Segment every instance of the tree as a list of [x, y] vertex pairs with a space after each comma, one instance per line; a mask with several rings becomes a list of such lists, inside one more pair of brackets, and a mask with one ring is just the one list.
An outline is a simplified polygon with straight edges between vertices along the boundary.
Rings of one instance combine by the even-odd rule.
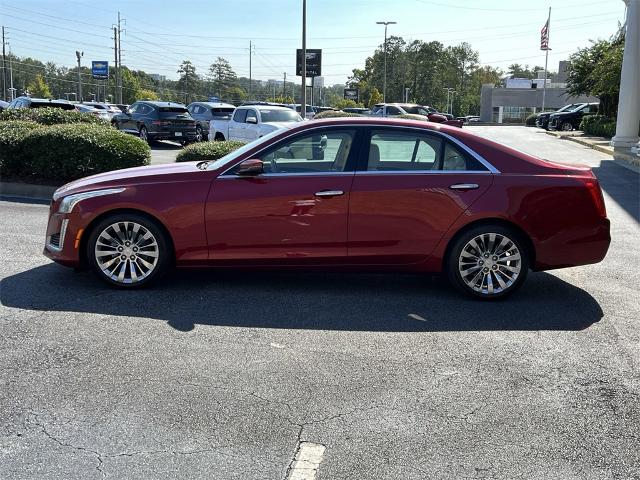
[[341, 110], [345, 108], [363, 108], [364, 104], [360, 102], [357, 102], [351, 99], [346, 99], [342, 98], [340, 99], [334, 100], [331, 104], [332, 107], [336, 109]]
[[196, 68], [189, 59], [182, 62], [177, 71], [181, 76], [177, 83], [179, 88], [184, 92], [185, 98], [185, 103], [190, 103], [193, 99], [200, 86], [200, 79], [196, 72]]
[[218, 57], [215, 63], [211, 64], [209, 70], [210, 78], [212, 82], [213, 90], [221, 99], [225, 95], [228, 90], [237, 85], [238, 77], [227, 60], [221, 57]]
[[51, 98], [52, 96], [51, 92], [48, 86], [45, 82], [43, 76], [37, 73], [34, 79], [27, 87], [28, 92], [34, 97], [45, 98]]
[[609, 117], [615, 117], [619, 98], [620, 80], [624, 42], [624, 36], [620, 33], [613, 38], [614, 39], [594, 41], [590, 47], [580, 49], [569, 57], [570, 64], [568, 69], [567, 90], [569, 94], [576, 95], [585, 94], [600, 98], [600, 112]]
[[160, 99], [159, 95], [154, 91], [152, 90], [146, 89], [142, 89], [138, 91], [137, 99], [141, 100], [145, 100], [156, 101]]
[[367, 104], [369, 108], [371, 108], [375, 105], [382, 102], [383, 101], [383, 97], [382, 95], [376, 87], [373, 87], [370, 92], [369, 97]]

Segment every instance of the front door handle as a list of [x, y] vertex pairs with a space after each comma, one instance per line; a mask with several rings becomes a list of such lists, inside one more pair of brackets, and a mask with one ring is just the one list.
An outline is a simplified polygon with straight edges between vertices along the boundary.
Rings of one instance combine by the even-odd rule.
[[454, 184], [449, 187], [450, 189], [457, 190], [461, 190], [463, 191], [477, 189], [479, 188], [479, 185], [474, 183], [460, 183], [458, 184]]
[[315, 196], [320, 197], [330, 197], [339, 196], [344, 194], [344, 191], [338, 190], [324, 190], [315, 193]]

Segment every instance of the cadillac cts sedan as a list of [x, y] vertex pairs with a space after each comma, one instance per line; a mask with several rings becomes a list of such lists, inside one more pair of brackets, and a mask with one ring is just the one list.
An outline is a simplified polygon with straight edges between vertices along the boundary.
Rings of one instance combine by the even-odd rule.
[[72, 182], [58, 189], [52, 198], [44, 254], [65, 266], [90, 267], [102, 280], [119, 287], [139, 287], [155, 281], [171, 267], [270, 268], [398, 270], [445, 273], [453, 285], [469, 295], [485, 299], [501, 298], [521, 287], [530, 269], [537, 271], [595, 263], [604, 259], [610, 242], [609, 225], [600, 186], [589, 168], [551, 163], [456, 128], [438, 124], [395, 119], [345, 118], [298, 123], [271, 133], [218, 160], [142, 167], [104, 173]]

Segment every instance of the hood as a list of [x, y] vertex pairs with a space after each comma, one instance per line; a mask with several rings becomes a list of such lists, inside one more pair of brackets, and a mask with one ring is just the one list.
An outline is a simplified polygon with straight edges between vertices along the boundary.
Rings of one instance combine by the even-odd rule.
[[176, 163], [129, 168], [102, 173], [90, 176], [73, 181], [62, 186], [55, 192], [54, 197], [59, 198], [64, 195], [71, 193], [76, 193], [96, 189], [139, 184], [160, 182], [168, 180], [167, 175], [171, 175], [171, 181], [179, 181], [182, 174], [187, 180], [191, 175], [204, 172], [196, 167], [197, 162], [185, 162], [183, 163]]
[[288, 122], [263, 122], [263, 126], [273, 127], [273, 130], [290, 127], [291, 125], [296, 123], [300, 123], [301, 122], [292, 121]]

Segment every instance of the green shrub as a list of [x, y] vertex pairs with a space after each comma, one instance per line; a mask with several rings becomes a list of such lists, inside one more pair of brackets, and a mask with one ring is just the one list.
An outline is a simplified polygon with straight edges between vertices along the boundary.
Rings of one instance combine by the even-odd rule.
[[55, 180], [70, 180], [107, 171], [144, 165], [148, 165], [150, 160], [150, 147], [138, 138], [103, 125], [67, 124], [69, 125], [56, 125], [33, 130], [24, 140], [22, 149], [29, 158], [30, 175]]
[[200, 161], [211, 160], [216, 160], [243, 146], [244, 142], [234, 141], [216, 141], [212, 142], [204, 142], [192, 144], [186, 147], [177, 154], [176, 162]]
[[339, 118], [342, 117], [361, 117], [364, 115], [354, 113], [338, 111], [332, 111], [328, 110], [328, 111], [321, 112], [314, 115], [313, 119]]
[[29, 134], [42, 126], [34, 122], [28, 121], [11, 120], [13, 121], [0, 122], [0, 173], [4, 175], [19, 175], [25, 171], [29, 171], [28, 159], [24, 148], [24, 141]]
[[536, 122], [538, 114], [537, 113], [533, 113], [526, 118], [525, 122], [526, 126], [536, 126]]
[[615, 135], [616, 121], [601, 115], [585, 115], [582, 119], [579, 127], [585, 134], [590, 135], [610, 138]]
[[0, 113], [0, 121], [11, 120], [20, 120], [31, 121], [45, 125], [80, 123], [99, 124], [105, 124], [104, 121], [88, 113], [83, 113], [73, 110], [64, 110], [60, 108], [41, 108], [29, 109], [23, 108], [21, 109], [6, 109]]
[[391, 117], [393, 118], [399, 118], [413, 120], [424, 121], [428, 121], [428, 117], [422, 115], [416, 114], [403, 114], [396, 116]]

